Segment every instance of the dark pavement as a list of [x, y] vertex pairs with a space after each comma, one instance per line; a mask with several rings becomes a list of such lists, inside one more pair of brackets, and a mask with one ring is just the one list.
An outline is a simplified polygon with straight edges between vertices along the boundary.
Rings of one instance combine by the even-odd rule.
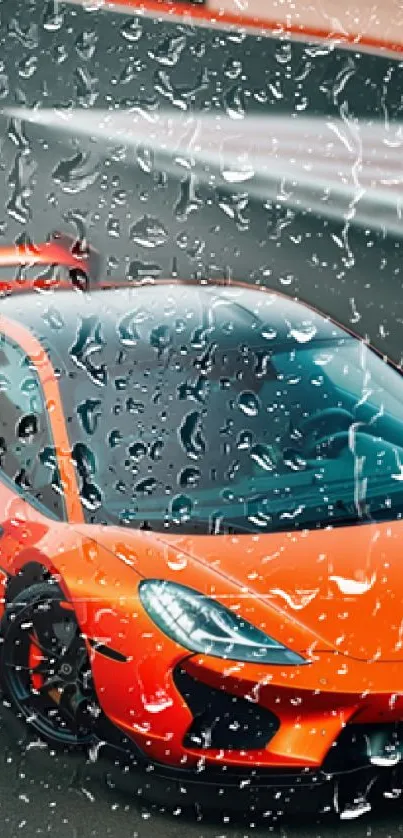
[[127, 789], [114, 788], [106, 780], [111, 766], [104, 759], [101, 764], [88, 765], [81, 755], [58, 755], [29, 744], [29, 738], [21, 743], [22, 728], [15, 721], [8, 710], [3, 708], [0, 717], [0, 814], [1, 834], [10, 838], [33, 838], [37, 836], [53, 835], [59, 838], [183, 838], [262, 838], [272, 834], [284, 838], [396, 838], [403, 832], [403, 819], [400, 802], [389, 802], [379, 810], [352, 822], [341, 821], [335, 816], [310, 817], [274, 820], [269, 817], [258, 820], [250, 813], [241, 818], [202, 815], [177, 807], [168, 813], [141, 800]]

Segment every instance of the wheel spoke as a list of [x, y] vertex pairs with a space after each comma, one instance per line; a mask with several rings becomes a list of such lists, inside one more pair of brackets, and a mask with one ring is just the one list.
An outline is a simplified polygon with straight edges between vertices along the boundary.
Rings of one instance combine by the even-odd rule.
[[[75, 698], [78, 694], [78, 690], [76, 685], [68, 685], [62, 689], [59, 706], [59, 710], [61, 714], [66, 720], [75, 732], [77, 727], [76, 720], [76, 709], [73, 703]], [[74, 686], [74, 690], [68, 697], [67, 693], [68, 687], [72, 686]]]
[[36, 634], [34, 635], [29, 635], [29, 639], [32, 645], [36, 646], [43, 654], [47, 656], [48, 659], [53, 659], [53, 660], [57, 657], [56, 652], [54, 648], [50, 648], [46, 646], [41, 642]]
[[3, 666], [19, 671], [26, 672], [32, 675], [47, 675], [50, 669], [54, 669], [52, 664], [49, 660], [45, 660], [40, 662], [36, 665], [34, 667], [26, 665], [21, 664], [14, 661], [3, 661]]
[[50, 670], [53, 670], [54, 668], [53, 662], [47, 660], [43, 660], [33, 667], [30, 668], [30, 673], [33, 675], [48, 675]]
[[48, 692], [50, 689], [60, 687], [62, 682], [58, 675], [54, 675], [46, 680], [37, 688], [37, 692], [41, 694]]

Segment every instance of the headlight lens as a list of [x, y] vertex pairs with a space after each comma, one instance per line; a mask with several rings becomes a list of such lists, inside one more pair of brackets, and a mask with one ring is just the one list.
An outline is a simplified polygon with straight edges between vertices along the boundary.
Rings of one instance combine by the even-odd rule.
[[156, 625], [168, 636], [184, 647], [195, 652], [232, 660], [273, 664], [286, 664], [290, 665], [305, 664], [306, 660], [273, 639], [219, 603], [185, 586], [162, 580], [145, 580], [140, 585], [139, 591], [140, 599], [146, 611]]

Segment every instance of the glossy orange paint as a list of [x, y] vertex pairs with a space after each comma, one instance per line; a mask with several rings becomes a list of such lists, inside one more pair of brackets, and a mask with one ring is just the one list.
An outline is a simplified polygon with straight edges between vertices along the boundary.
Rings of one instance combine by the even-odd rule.
[[[0, 509], [4, 536], [0, 542], [0, 567], [11, 577], [33, 562], [42, 565], [57, 578], [75, 612], [88, 646], [97, 695], [104, 714], [155, 762], [195, 768], [201, 756], [206, 763], [280, 768], [319, 767], [344, 725], [352, 720], [359, 723], [400, 720], [403, 713], [403, 627], [401, 615], [401, 551], [403, 521], [315, 531], [232, 536], [177, 536], [84, 524], [57, 380], [47, 355], [31, 333], [13, 321], [0, 316], [0, 331], [21, 345], [35, 365], [44, 393], [66, 498], [66, 521], [54, 521], [32, 507], [30, 503], [0, 481]], [[139, 583], [147, 577], [178, 581], [226, 605], [307, 659], [305, 664], [293, 666], [244, 663], [193, 654], [163, 634], [146, 614], [139, 597]], [[203, 683], [246, 698], [276, 713], [281, 726], [267, 746], [259, 750], [208, 750], [184, 747], [184, 738], [193, 717], [175, 684], [173, 673], [177, 663]], [[106, 657], [96, 644], [111, 646], [123, 659]]]

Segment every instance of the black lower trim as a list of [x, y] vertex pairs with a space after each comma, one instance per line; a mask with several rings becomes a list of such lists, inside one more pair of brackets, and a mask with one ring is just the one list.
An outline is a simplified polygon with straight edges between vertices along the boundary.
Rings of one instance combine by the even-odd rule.
[[403, 787], [403, 761], [395, 766], [383, 767], [373, 765], [361, 746], [369, 741], [382, 753], [396, 725], [347, 725], [321, 767], [317, 769], [273, 769], [237, 767], [226, 764], [219, 765], [199, 764], [198, 769], [165, 765], [148, 760], [135, 743], [107, 722], [110, 731], [104, 730], [101, 735], [109, 744], [105, 751], [109, 758], [108, 783], [139, 797], [170, 809], [178, 806], [202, 808], [207, 811], [243, 816], [249, 813], [253, 816], [261, 814], [310, 815], [320, 812], [340, 814], [347, 811], [365, 811], [367, 801], [377, 806], [396, 797], [397, 791]]
[[109, 785], [170, 810], [177, 808], [202, 810], [207, 813], [252, 818], [271, 814], [276, 816], [311, 815], [328, 812], [336, 814], [362, 807], [367, 801], [372, 805], [377, 805], [387, 797], [393, 798], [395, 789], [403, 786], [403, 772], [389, 769], [377, 769], [368, 766], [349, 771], [343, 771], [327, 774], [322, 771], [284, 771], [280, 774], [272, 770], [257, 769], [248, 771], [222, 766], [221, 769], [206, 767], [200, 770], [173, 767], [145, 761], [137, 757], [131, 762], [124, 753], [113, 750], [104, 754], [115, 758], [109, 761], [107, 776]]
[[191, 676], [179, 665], [174, 671], [175, 685], [185, 700], [193, 716], [193, 720], [185, 736], [184, 743], [185, 747], [207, 750], [211, 749], [248, 750], [264, 749], [279, 729], [279, 720], [273, 713], [255, 703], [229, 693], [224, 689], [213, 688]]

